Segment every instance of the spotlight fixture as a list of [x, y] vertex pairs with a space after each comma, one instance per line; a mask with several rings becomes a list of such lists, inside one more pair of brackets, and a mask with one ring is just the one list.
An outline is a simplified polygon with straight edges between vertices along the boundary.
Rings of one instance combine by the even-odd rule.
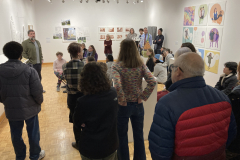
[[111, 1], [107, 0], [107, 4], [108, 3]]
[[52, 0], [48, 0], [48, 2], [52, 3]]
[[139, 0], [137, 0], [137, 3], [139, 3]]
[[126, 2], [128, 5], [129, 1], [129, 0], [127, 0]]
[[62, 0], [62, 3], [65, 3], [65, 0]]
[[82, 3], [82, 0], [80, 0], [80, 3]]
[[140, 1], [143, 2], [143, 0]]
[[86, 0], [86, 3], [90, 2], [88, 1], [90, 0]]
[[105, 3], [105, 0], [102, 0], [103, 3]]

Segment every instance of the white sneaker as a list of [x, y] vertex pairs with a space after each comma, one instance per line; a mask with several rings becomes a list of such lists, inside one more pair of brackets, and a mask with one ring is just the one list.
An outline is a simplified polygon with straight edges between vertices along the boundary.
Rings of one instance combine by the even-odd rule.
[[45, 156], [45, 151], [43, 150], [42, 149], [39, 155], [39, 159], [37, 160], [40, 160], [44, 158]]

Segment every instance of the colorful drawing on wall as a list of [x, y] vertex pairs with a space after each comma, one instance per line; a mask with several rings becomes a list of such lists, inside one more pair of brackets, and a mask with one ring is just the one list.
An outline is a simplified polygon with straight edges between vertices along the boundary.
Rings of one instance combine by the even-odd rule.
[[197, 52], [202, 58], [203, 59], [204, 59], [204, 55], [205, 51], [204, 49], [199, 49], [198, 47]]
[[72, 42], [75, 41], [73, 42], [77, 41], [76, 34], [76, 29], [74, 28], [63, 28], [63, 41], [66, 42]]
[[209, 4], [209, 12], [208, 25], [223, 25], [224, 23], [225, 14], [226, 6], [226, 1], [222, 2]]
[[221, 48], [222, 38], [223, 29], [219, 27], [214, 27], [216, 28], [207, 28], [206, 43], [205, 48], [213, 49], [214, 50], [219, 50], [220, 52]]
[[220, 52], [213, 51], [207, 50], [205, 50], [204, 58], [205, 66], [205, 70], [210, 72], [218, 74], [216, 73], [218, 73], [218, 69], [220, 56]]
[[53, 39], [62, 39], [62, 34], [61, 27], [55, 27], [55, 30], [53, 35]]
[[186, 26], [193, 26], [194, 25], [195, 11], [195, 6], [191, 6], [193, 7], [185, 7], [184, 10], [184, 21], [183, 25]]
[[193, 39], [193, 27], [183, 27], [183, 34], [182, 43], [184, 43], [188, 42], [192, 43]]
[[116, 40], [118, 41], [122, 41], [124, 38], [124, 34], [116, 34]]
[[115, 32], [115, 28], [113, 27], [108, 27], [107, 30], [108, 33], [114, 33]]
[[124, 32], [124, 28], [122, 27], [117, 27], [117, 33], [123, 33]]
[[62, 26], [71, 25], [70, 19], [66, 20], [62, 20], [61, 22]]
[[98, 32], [101, 33], [106, 33], [107, 31], [107, 27], [98, 27]]
[[205, 48], [206, 35], [206, 31], [207, 31], [206, 27], [194, 27], [193, 36], [193, 44], [196, 46], [200, 47]]
[[106, 38], [106, 34], [99, 34], [99, 39], [100, 41], [104, 41]]
[[78, 37], [78, 43], [86, 43], [86, 37]]
[[207, 17], [208, 13], [208, 5], [206, 4], [201, 4], [203, 5], [196, 6], [196, 11], [194, 24], [197, 25], [207, 25], [208, 15]]

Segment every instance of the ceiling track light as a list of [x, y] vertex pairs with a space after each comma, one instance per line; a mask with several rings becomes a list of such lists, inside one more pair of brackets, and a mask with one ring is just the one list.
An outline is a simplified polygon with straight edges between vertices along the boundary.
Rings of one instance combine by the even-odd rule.
[[80, 0], [80, 3], [82, 3], [82, 0]]
[[86, 3], [90, 2], [88, 1], [90, 0], [86, 0]]
[[143, 1], [144, 0], [141, 0], [141, 4]]
[[52, 3], [52, 0], [48, 0], [48, 2]]
[[129, 2], [129, 0], [126, 0], [127, 5]]
[[139, 3], [139, 0], [137, 0], [137, 3]]
[[117, 3], [119, 3], [119, 0], [117, 0]]
[[65, 3], [65, 0], [62, 0], [62, 3]]
[[105, 3], [105, 0], [102, 0], [103, 3]]
[[108, 3], [111, 1], [107, 0], [107, 4]]

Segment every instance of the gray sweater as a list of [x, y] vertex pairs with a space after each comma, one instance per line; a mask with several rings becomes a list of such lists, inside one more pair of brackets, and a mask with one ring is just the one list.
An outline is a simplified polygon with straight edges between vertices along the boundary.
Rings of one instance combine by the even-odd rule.
[[41, 104], [43, 101], [43, 90], [37, 71], [33, 68], [25, 64], [18, 60], [10, 60], [5, 63], [0, 65], [0, 102], [4, 104], [5, 112], [7, 118], [11, 121], [19, 121], [26, 120], [35, 116], [40, 112], [41, 108]]

